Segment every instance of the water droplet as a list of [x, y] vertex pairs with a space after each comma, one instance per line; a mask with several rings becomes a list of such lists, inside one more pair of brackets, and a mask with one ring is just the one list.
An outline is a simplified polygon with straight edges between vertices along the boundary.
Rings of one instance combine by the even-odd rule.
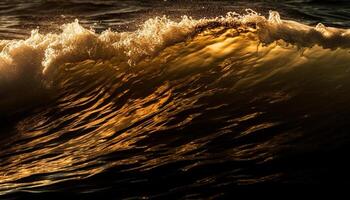
[[268, 21], [276, 23], [282, 23], [282, 21], [281, 21], [279, 13], [276, 11], [269, 11], [269, 17]]
[[327, 27], [321, 23], [318, 23], [315, 28], [317, 30], [323, 30]]

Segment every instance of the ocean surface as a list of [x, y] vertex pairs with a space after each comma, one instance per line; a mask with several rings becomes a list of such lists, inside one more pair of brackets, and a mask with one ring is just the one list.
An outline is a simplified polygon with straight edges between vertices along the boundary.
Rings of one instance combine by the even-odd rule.
[[243, 188], [290, 185], [346, 184], [350, 177], [348, 157], [350, 141], [350, 1], [319, 1], [305, 0], [283, 1], [148, 1], [32, 0], [0, 1], [0, 199], [49, 199], [55, 197], [98, 198], [108, 195], [115, 199], [167, 199], [171, 198], [192, 199], [212, 199], [228, 197]]

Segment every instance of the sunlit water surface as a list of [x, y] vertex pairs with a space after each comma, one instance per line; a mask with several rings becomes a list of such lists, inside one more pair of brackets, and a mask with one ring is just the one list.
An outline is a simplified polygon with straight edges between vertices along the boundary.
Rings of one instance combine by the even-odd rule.
[[0, 1], [0, 194], [5, 198], [46, 198], [58, 195], [83, 197], [109, 194], [119, 198], [157, 197], [162, 198], [211, 198], [228, 195], [241, 187], [296, 183], [301, 184], [346, 182], [350, 175], [346, 158], [349, 146], [350, 93], [350, 33], [349, 29], [350, 7], [347, 1], [286, 1], [282, 2], [268, 1], [162, 1], [156, 2], [138, 1], [22, 1]]

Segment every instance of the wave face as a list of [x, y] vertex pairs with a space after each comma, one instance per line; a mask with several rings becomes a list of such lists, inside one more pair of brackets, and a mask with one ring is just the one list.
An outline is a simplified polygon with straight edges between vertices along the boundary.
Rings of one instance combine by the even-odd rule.
[[348, 166], [343, 159], [348, 142], [349, 97], [350, 30], [327, 27], [321, 24], [312, 27], [290, 20], [281, 19], [278, 12], [271, 12], [267, 18], [251, 10], [243, 15], [231, 12], [224, 17], [194, 19], [185, 16], [179, 21], [173, 21], [165, 17], [150, 18], [138, 30], [130, 32], [114, 32], [109, 30], [99, 33], [82, 27], [77, 21], [63, 25], [61, 33], [40, 34], [38, 30], [34, 30], [29, 38], [22, 40], [3, 40], [0, 44], [0, 107], [3, 124], [0, 146], [0, 195], [8, 195], [22, 192], [41, 193], [67, 191], [82, 194], [104, 192], [111, 192], [121, 198], [134, 197], [218, 197], [236, 186], [269, 183], [317, 183], [332, 180], [347, 180], [345, 172]]

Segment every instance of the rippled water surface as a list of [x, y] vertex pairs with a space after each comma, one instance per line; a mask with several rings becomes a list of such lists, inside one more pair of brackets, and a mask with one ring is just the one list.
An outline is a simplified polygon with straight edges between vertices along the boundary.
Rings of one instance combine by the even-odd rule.
[[31, 30], [39, 27], [44, 32], [51, 32], [58, 29], [64, 23], [71, 22], [75, 19], [78, 18], [82, 24], [88, 27], [92, 26], [96, 30], [102, 31], [109, 28], [120, 31], [134, 30], [147, 19], [156, 16], [168, 15], [173, 18], [178, 18], [183, 15], [189, 15], [197, 18], [221, 16], [231, 11], [242, 12], [246, 9], [250, 8], [258, 12], [265, 14], [270, 10], [277, 10], [286, 18], [310, 24], [316, 24], [320, 22], [329, 25], [340, 27], [349, 27], [350, 6], [348, 1], [319, 1], [315, 0], [265, 1], [198, 1], [194, 0], [188, 1], [176, 1], [172, 0], [162, 1], [109, 1], [71, 0], [67, 1], [53, 0], [35, 0], [31, 1], [21, 0], [10, 1], [6, 0], [0, 2], [0, 13], [1, 17], [0, 32], [0, 38], [24, 38], [28, 36]]
[[81, 198], [110, 195], [117, 199], [162, 198], [213, 198], [229, 196], [243, 188], [279, 184], [314, 184], [345, 183], [350, 176], [347, 155], [349, 143], [350, 60], [350, 4], [346, 1], [117, 1], [15, 1], [0, 1], [0, 198], [21, 199], [43, 199], [65, 196]]

